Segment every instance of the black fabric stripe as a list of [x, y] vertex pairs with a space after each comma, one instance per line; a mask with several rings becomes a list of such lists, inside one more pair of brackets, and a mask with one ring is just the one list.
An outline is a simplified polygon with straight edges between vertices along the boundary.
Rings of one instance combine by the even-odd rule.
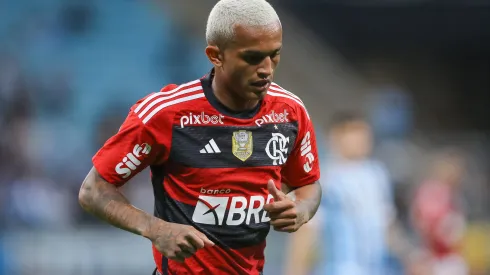
[[166, 257], [162, 255], [162, 270], [163, 274], [161, 275], [169, 275], [168, 264], [168, 258], [166, 258]]
[[[170, 157], [171, 161], [188, 167], [201, 168], [228, 168], [251, 167], [280, 165], [285, 164], [278, 160], [274, 161], [266, 152], [269, 141], [273, 138], [273, 134], [279, 134], [289, 141], [282, 140], [288, 152], [281, 153], [275, 149], [279, 148], [277, 142], [270, 142], [268, 152], [277, 157], [281, 154], [287, 159], [292, 150], [296, 140], [298, 132], [298, 127], [297, 122], [288, 122], [290, 123], [272, 124], [264, 124], [261, 126], [246, 127], [230, 126], [191, 126], [182, 128], [179, 124], [174, 126], [172, 136], [172, 147]], [[248, 159], [242, 160], [233, 154], [233, 148], [234, 132], [244, 130], [250, 132], [252, 136], [252, 154]], [[212, 138], [219, 148], [222, 153], [199, 153], [205, 147]]]
[[166, 174], [165, 170], [165, 166], [161, 165], [162, 166], [152, 166], [150, 167], [152, 175], [152, 183], [154, 194], [155, 199], [154, 206], [154, 216], [157, 217], [162, 218], [162, 214], [165, 208], [164, 201], [165, 203], [165, 191], [163, 185]]
[[[164, 209], [166, 208], [165, 201], [167, 200], [163, 184], [165, 179], [166, 174], [165, 170], [165, 166], [161, 165], [161, 166], [150, 166], [152, 177], [151, 179], [152, 183], [155, 201], [154, 202], [154, 216], [159, 218], [164, 219]], [[161, 275], [168, 275], [168, 259], [162, 255], [162, 274], [155, 270], [154, 274]]]

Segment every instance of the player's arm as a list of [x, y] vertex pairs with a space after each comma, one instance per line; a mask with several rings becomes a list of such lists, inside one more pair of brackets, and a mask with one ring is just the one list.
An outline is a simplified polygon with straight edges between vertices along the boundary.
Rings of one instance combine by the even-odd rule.
[[271, 219], [271, 224], [276, 231], [295, 232], [301, 226], [312, 218], [318, 209], [321, 201], [321, 187], [319, 182], [320, 174], [318, 162], [318, 157], [315, 134], [311, 122], [304, 111], [299, 120], [300, 127], [299, 131], [298, 139], [286, 163], [281, 172], [284, 186], [281, 190], [293, 190], [286, 195], [281, 191], [276, 188], [274, 182], [270, 181], [268, 185], [269, 193], [274, 196], [274, 203], [266, 205], [264, 208], [268, 211]]
[[297, 188], [289, 186], [284, 182], [281, 186], [281, 191], [286, 194], [290, 198], [296, 201], [300, 207], [304, 207], [307, 213], [308, 213], [308, 217], [313, 217], [320, 205], [322, 192], [320, 182], [317, 180], [310, 184]]
[[295, 233], [290, 235], [286, 247], [286, 258], [284, 271], [284, 275], [309, 275], [313, 265], [313, 261], [316, 256], [316, 243], [318, 239], [318, 231], [315, 227], [308, 225], [303, 226]]
[[321, 220], [323, 212], [319, 211], [324, 207], [320, 206], [314, 218], [306, 224], [298, 229], [294, 234], [289, 235], [286, 245], [286, 256], [284, 271], [284, 275], [305, 275], [310, 274], [316, 258], [319, 247], [318, 246], [318, 241], [322, 222]]
[[79, 194], [79, 202], [83, 209], [93, 214], [99, 218], [121, 229], [152, 239], [152, 225], [158, 224], [156, 218], [130, 204], [129, 200], [125, 197], [115, 185], [104, 180], [100, 175], [95, 168], [92, 168], [86, 177], [81, 187]]
[[301, 223], [305, 223], [309, 221], [316, 213], [319, 207], [321, 201], [322, 193], [321, 186], [318, 180], [310, 184], [305, 185], [297, 188], [290, 192], [290, 196], [294, 198], [298, 212], [299, 218]]
[[85, 179], [79, 193], [79, 202], [82, 208], [110, 224], [119, 228], [147, 238], [154, 244], [157, 249], [170, 259], [182, 262], [187, 258], [193, 255], [197, 250], [206, 246], [214, 245], [204, 234], [189, 226], [166, 222], [151, 215], [133, 206], [114, 184], [109, 183], [102, 178], [95, 168], [92, 168]]
[[411, 242], [408, 234], [397, 217], [397, 213], [394, 198], [394, 190], [388, 172], [385, 167], [381, 166], [378, 174], [380, 177], [379, 181], [382, 185], [381, 194], [382, 195], [386, 213], [387, 221], [387, 230], [385, 238], [388, 248], [406, 268], [410, 265], [410, 256], [416, 251], [416, 247]]
[[[145, 124], [135, 112], [135, 104], [117, 134], [109, 139], [93, 158], [94, 166], [88, 174], [81, 187], [79, 194], [79, 201], [82, 208], [114, 226], [150, 239], [157, 249], [172, 260], [181, 261], [195, 253], [197, 249], [213, 244], [205, 235], [191, 226], [166, 222], [134, 207], [120, 191], [119, 187], [125, 184], [134, 176], [150, 165], [163, 165], [168, 155], [170, 144], [168, 136], [171, 134], [172, 120], [164, 117], [157, 121], [153, 120]], [[167, 139], [156, 137], [163, 134], [167, 134]]]

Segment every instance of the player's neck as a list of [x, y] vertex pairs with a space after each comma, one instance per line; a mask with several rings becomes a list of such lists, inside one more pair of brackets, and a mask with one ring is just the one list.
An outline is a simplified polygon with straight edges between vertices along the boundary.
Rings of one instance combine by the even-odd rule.
[[250, 100], [246, 101], [241, 98], [237, 97], [233, 92], [229, 91], [224, 83], [220, 83], [216, 78], [212, 82], [212, 86], [213, 92], [218, 101], [230, 110], [236, 112], [240, 112], [254, 109], [259, 103], [259, 100]]

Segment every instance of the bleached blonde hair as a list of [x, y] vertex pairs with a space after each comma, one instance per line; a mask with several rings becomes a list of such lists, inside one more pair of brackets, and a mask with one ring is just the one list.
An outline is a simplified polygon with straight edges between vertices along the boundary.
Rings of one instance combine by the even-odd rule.
[[260, 27], [269, 28], [273, 30], [277, 28], [278, 24], [280, 25], [280, 20], [274, 8], [265, 0], [220, 0], [213, 8], [210, 13], [207, 21], [206, 32], [206, 38], [208, 45], [221, 45], [233, 40], [235, 33], [235, 28], [238, 24], [243, 27]]

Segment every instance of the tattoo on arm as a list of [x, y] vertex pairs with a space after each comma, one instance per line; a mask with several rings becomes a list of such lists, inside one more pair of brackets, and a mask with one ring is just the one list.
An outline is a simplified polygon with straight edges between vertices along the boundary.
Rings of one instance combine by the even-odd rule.
[[126, 197], [119, 191], [117, 187], [103, 180], [94, 168], [87, 175], [80, 191], [79, 200], [82, 207], [87, 211], [93, 214], [103, 220], [121, 229], [140, 235], [144, 235], [150, 228], [154, 217], [132, 206]]
[[313, 183], [299, 188], [298, 188], [293, 191], [296, 198], [297, 207], [303, 211], [298, 211], [298, 218], [301, 223], [305, 223], [309, 221], [315, 214], [320, 204], [322, 195], [321, 187], [320, 183], [317, 181]]

